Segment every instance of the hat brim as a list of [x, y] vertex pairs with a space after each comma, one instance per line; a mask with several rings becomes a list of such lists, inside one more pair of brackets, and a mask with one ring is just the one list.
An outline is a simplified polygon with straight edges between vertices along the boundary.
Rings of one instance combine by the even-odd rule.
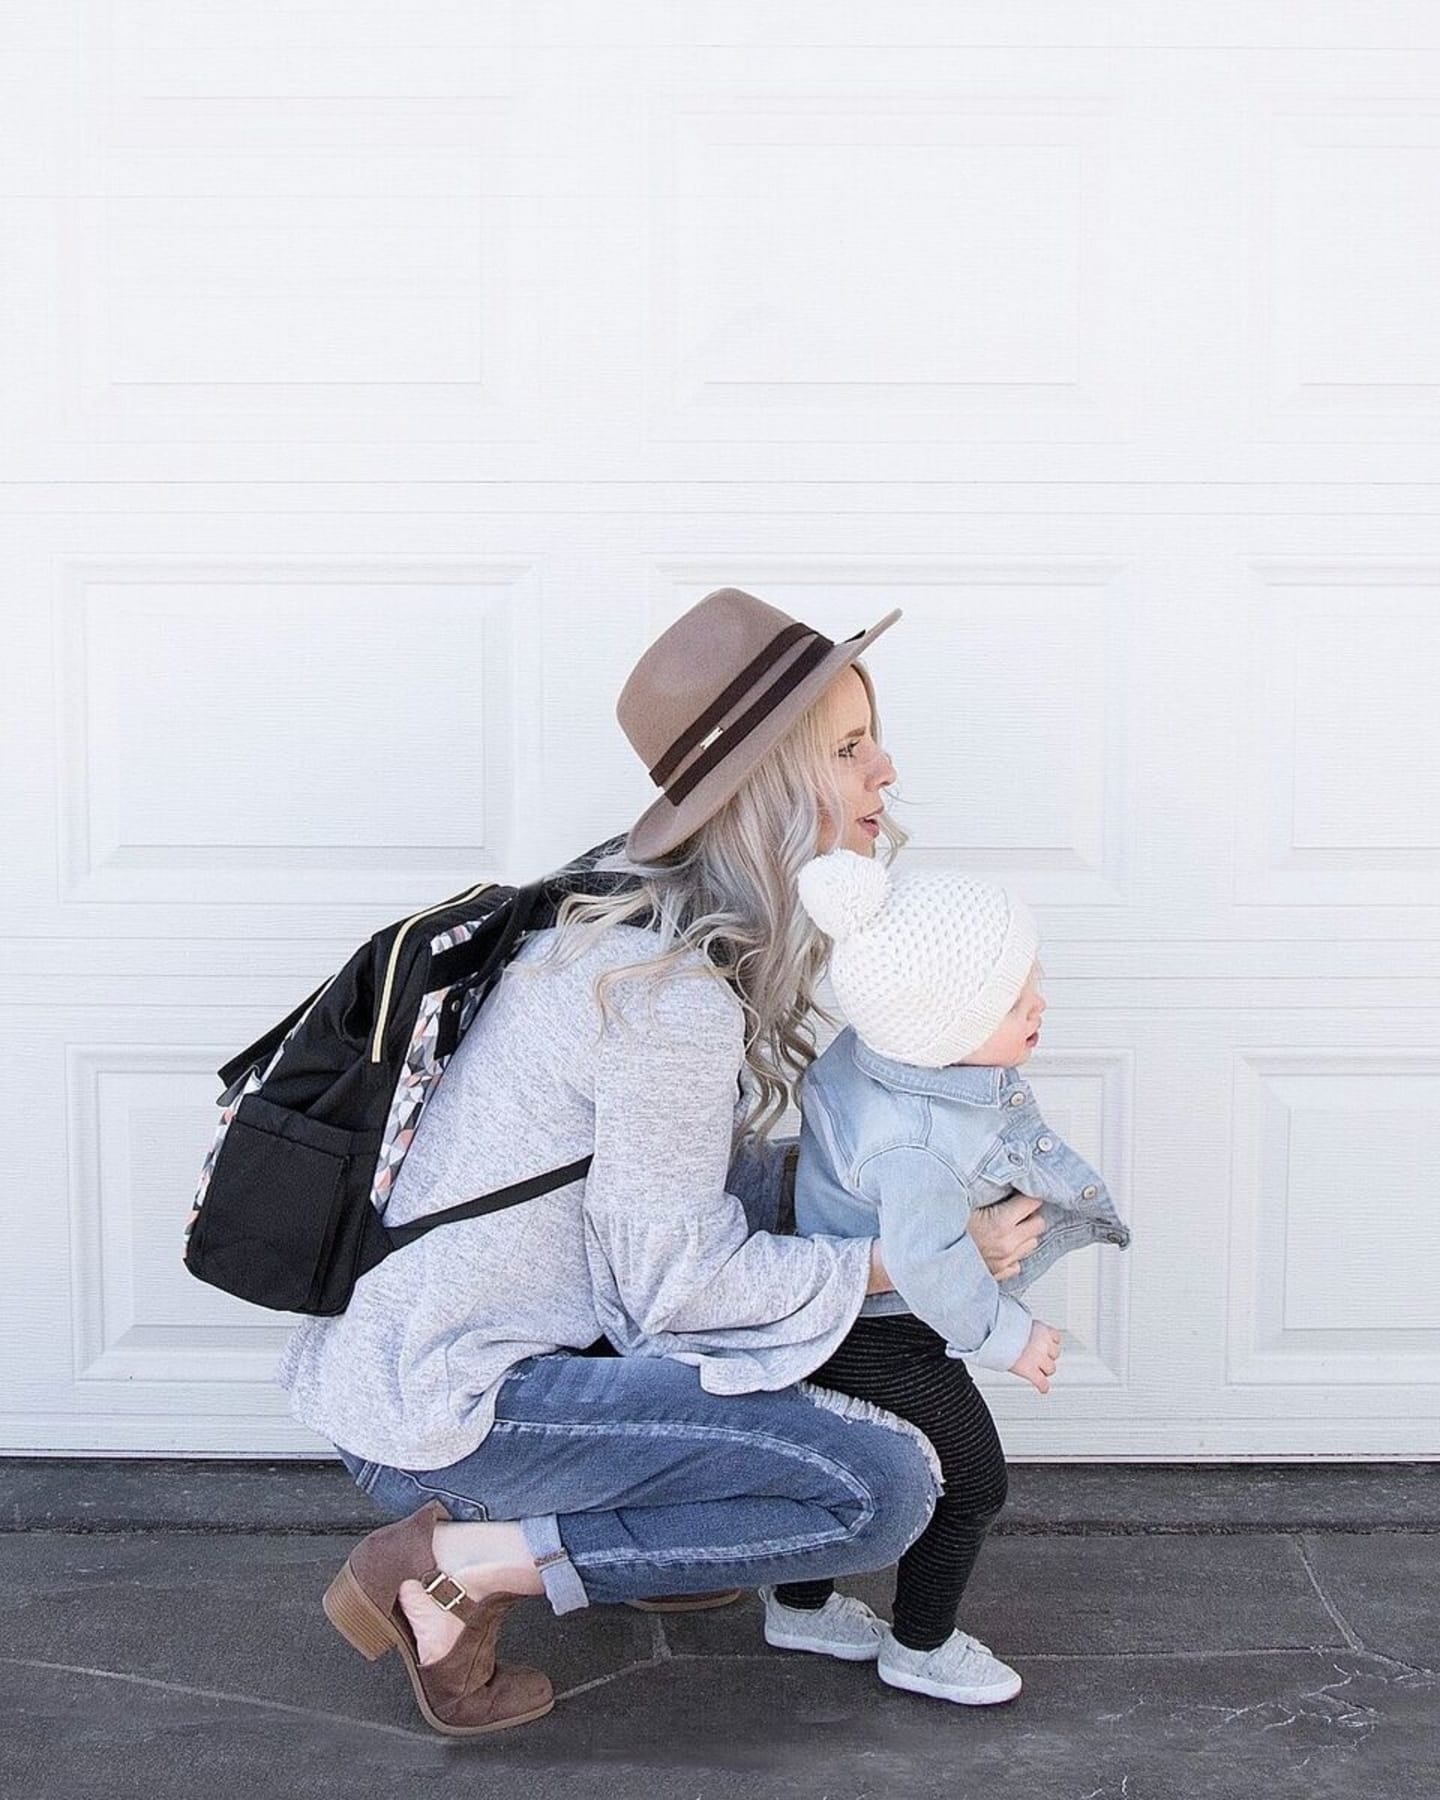
[[723, 760], [677, 806], [663, 794], [635, 823], [626, 839], [625, 854], [635, 861], [650, 861], [683, 842], [731, 799], [759, 763], [844, 669], [861, 656], [903, 613], [897, 607], [861, 637], [837, 645], [738, 746], [734, 755]]

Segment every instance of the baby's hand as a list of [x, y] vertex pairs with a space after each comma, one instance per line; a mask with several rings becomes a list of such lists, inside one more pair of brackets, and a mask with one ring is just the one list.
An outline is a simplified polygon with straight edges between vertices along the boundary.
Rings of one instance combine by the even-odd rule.
[[1048, 1393], [1061, 1348], [1061, 1334], [1059, 1330], [1039, 1320], [1033, 1320], [1026, 1347], [1009, 1371], [1028, 1381], [1042, 1394]]

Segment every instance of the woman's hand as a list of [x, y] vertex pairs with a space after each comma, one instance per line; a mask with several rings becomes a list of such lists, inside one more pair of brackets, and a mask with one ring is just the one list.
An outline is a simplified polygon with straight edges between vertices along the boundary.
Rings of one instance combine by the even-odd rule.
[[989, 1206], [972, 1208], [966, 1227], [991, 1274], [999, 1281], [1018, 1274], [1021, 1261], [1036, 1248], [1044, 1234], [1045, 1227], [1039, 1213], [1041, 1198], [1017, 1193], [1011, 1198]]

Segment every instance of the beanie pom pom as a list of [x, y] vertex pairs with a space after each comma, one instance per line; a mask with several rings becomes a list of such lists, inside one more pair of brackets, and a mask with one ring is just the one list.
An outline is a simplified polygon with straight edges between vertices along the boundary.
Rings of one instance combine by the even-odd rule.
[[820, 930], [838, 943], [860, 930], [880, 911], [891, 889], [888, 870], [882, 862], [846, 849], [838, 849], [815, 858], [802, 868], [798, 877], [799, 895], [804, 909]]

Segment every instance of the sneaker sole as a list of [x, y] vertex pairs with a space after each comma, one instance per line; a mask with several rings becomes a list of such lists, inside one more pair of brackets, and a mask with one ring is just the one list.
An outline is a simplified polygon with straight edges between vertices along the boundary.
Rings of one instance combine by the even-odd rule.
[[908, 1677], [880, 1666], [877, 1671], [883, 1681], [895, 1688], [965, 1705], [988, 1705], [999, 1704], [1014, 1698], [1021, 1690], [1023, 1684], [1020, 1678], [1016, 1677], [1014, 1686], [1000, 1689], [957, 1691], [953, 1688], [920, 1677]]
[[838, 1645], [832, 1642], [806, 1638], [772, 1636], [768, 1626], [764, 1630], [765, 1641], [773, 1647], [827, 1655], [835, 1659], [853, 1662], [874, 1661], [879, 1653], [878, 1643], [872, 1647]]

